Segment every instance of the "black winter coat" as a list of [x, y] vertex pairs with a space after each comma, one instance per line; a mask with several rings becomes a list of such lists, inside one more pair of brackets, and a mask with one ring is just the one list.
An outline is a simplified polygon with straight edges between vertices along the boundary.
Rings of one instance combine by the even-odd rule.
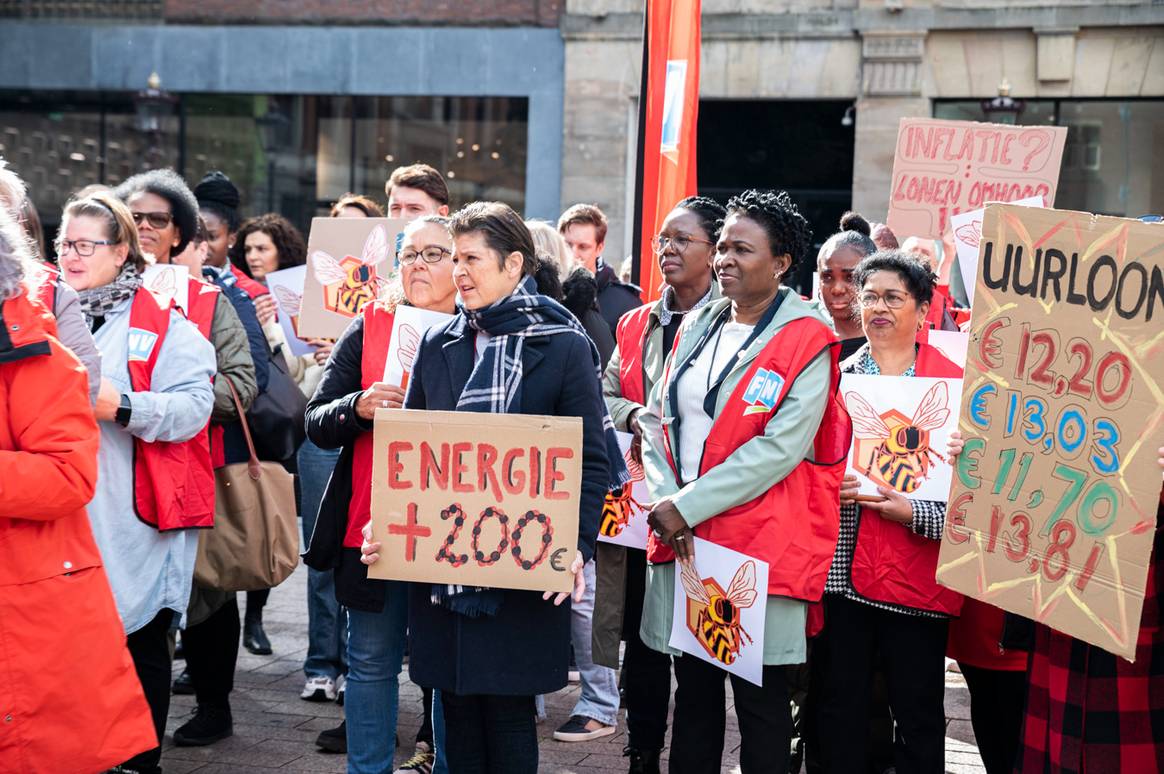
[[[566, 685], [570, 646], [570, 601], [556, 607], [537, 592], [506, 590], [497, 615], [468, 618], [431, 603], [429, 584], [411, 584], [409, 606], [410, 644], [410, 675], [415, 683], [461, 694], [533, 695], [553, 692]], [[575, 336], [556, 335], [526, 340], [523, 352], [522, 404], [516, 413], [581, 417], [583, 421], [582, 476], [579, 547], [586, 561], [593, 556], [599, 518], [610, 477], [602, 424], [603, 408], [600, 386], [587, 341]], [[447, 325], [428, 332], [418, 350], [405, 406], [410, 409], [453, 410], [475, 363], [475, 337], [471, 329], [457, 336], [459, 316]]]

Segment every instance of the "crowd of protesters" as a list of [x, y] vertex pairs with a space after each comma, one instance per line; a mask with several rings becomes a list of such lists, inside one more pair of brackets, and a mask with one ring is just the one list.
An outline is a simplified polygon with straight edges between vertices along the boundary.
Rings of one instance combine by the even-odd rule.
[[[705, 774], [722, 768], [730, 678], [743, 772], [928, 773], [944, 771], [946, 663], [956, 661], [969, 686], [973, 728], [987, 772], [1164, 771], [1162, 599], [1153, 553], [1135, 663], [945, 589], [934, 578], [947, 505], [882, 489], [883, 499], [857, 498], [857, 480], [844, 474], [852, 423], [838, 389], [841, 374], [960, 378], [963, 369], [927, 343], [927, 331], [964, 326], [968, 315], [947, 283], [953, 258], [941, 242], [905, 239], [850, 212], [814, 256], [820, 289], [804, 295], [790, 281], [815, 244], [808, 222], [785, 191], [748, 190], [723, 203], [697, 195], [677, 202], [651, 242], [664, 285], [652, 304], [605, 259], [607, 218], [590, 203], [568, 207], [556, 224], [529, 220], [501, 202], [473, 202], [454, 209], [442, 174], [423, 164], [398, 168], [385, 183], [386, 203], [348, 193], [330, 208], [333, 218], [395, 217], [408, 221], [394, 256], [399, 276], [334, 340], [310, 339], [311, 354], [293, 356], [268, 285], [269, 274], [307, 261], [304, 236], [277, 212], [242, 220], [239, 189], [217, 170], [190, 184], [171, 170], [147, 170], [113, 189], [91, 185], [68, 200], [51, 251], [21, 178], [0, 166], [0, 772], [159, 772], [171, 693], [194, 694], [196, 713], [172, 734], [176, 746], [210, 746], [234, 734], [230, 699], [240, 643], [255, 655], [273, 653], [261, 616], [270, 590], [248, 591], [241, 617], [236, 595], [194, 581], [199, 531], [214, 525], [215, 469], [250, 458], [247, 419], [264, 411], [295, 418], [254, 439], [265, 457], [295, 471], [307, 578], [308, 639], [301, 699], [342, 703], [346, 720], [316, 741], [324, 752], [346, 752], [349, 772], [536, 772], [543, 697], [579, 680], [578, 704], [552, 736], [564, 744], [614, 735], [626, 709], [626, 766], [632, 774], [659, 772], [670, 725], [669, 771]], [[581, 417], [581, 488], [573, 592], [557, 594], [373, 580], [367, 568], [384, 560], [370, 529], [374, 415], [385, 408]], [[682, 567], [693, 560], [696, 536], [768, 562], [764, 631], [751, 633], [764, 661], [761, 686], [670, 647], [674, 597]], [[646, 551], [596, 541], [604, 500], [631, 479], [615, 431], [632, 434], [630, 462], [643, 470], [651, 496]], [[383, 381], [395, 314], [403, 305], [453, 315], [423, 335], [406, 390]], [[424, 719], [409, 758], [395, 765], [400, 676], [407, 658], [410, 679], [423, 688]], [[190, 280], [185, 308], [161, 305], [142, 280], [148, 266], [185, 265]], [[747, 389], [760, 369], [783, 376], [771, 405], [756, 406]], [[947, 454], [962, 452], [955, 432]]]

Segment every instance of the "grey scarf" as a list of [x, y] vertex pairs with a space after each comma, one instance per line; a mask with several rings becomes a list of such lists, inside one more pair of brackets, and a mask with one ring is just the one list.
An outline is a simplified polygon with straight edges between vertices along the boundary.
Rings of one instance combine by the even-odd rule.
[[109, 311], [122, 302], [132, 297], [138, 288], [142, 286], [143, 279], [135, 264], [126, 261], [119, 275], [109, 284], [79, 291], [80, 304], [87, 323], [91, 328], [95, 318], [104, 318]]

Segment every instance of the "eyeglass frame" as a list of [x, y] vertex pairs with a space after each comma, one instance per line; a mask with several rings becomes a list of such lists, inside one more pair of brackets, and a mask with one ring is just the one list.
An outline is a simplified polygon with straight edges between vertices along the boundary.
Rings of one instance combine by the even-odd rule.
[[[684, 235], [674, 237], [657, 234], [651, 238], [651, 245], [653, 252], [657, 255], [662, 255], [669, 244], [675, 247], [676, 253], [683, 254], [692, 243], [699, 243], [714, 246], [716, 243], [712, 241], [700, 239]], [[686, 243], [682, 248], [677, 244], [681, 240]]]
[[[871, 309], [876, 307], [879, 302], [884, 302], [887, 309], [900, 309], [904, 307], [908, 301], [914, 298], [912, 294], [906, 292], [901, 295], [899, 303], [896, 303], [897, 297], [895, 296], [895, 303], [891, 303], [889, 296], [877, 294], [872, 291], [863, 291], [857, 294], [857, 301], [860, 308], [865, 309]], [[866, 296], [872, 296], [871, 300], [867, 301]]]
[[[143, 220], [149, 223], [150, 227], [156, 230], [164, 228], [174, 222], [174, 214], [171, 212], [157, 211], [149, 212], [131, 211], [131, 216], [136, 226], [140, 226]], [[165, 221], [160, 225], [156, 224], [154, 219], [162, 219]]]
[[[70, 250], [75, 251], [79, 257], [93, 257], [97, 246], [114, 246], [118, 244], [117, 242], [108, 240], [95, 240], [83, 239], [77, 240], [59, 239], [54, 244], [58, 257], [64, 256]], [[90, 243], [92, 246], [87, 253], [78, 248], [80, 243]]]
[[[452, 257], [453, 251], [438, 245], [430, 245], [422, 250], [418, 251], [407, 248], [398, 251], [396, 257], [401, 266], [410, 266], [415, 263], [417, 259], [421, 260], [427, 265], [434, 265], [439, 263], [448, 256]], [[424, 252], [440, 250], [440, 257], [435, 260], [430, 260], [424, 256]], [[409, 251], [413, 254], [413, 258], [406, 261], [403, 256]]]

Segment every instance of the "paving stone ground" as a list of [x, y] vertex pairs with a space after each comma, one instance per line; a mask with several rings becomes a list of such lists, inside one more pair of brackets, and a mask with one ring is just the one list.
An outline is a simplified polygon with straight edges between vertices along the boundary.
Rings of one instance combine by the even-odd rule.
[[[191, 716], [195, 705], [192, 696], [173, 696], [162, 763], [166, 774], [234, 774], [272, 771], [341, 774], [346, 771], [345, 756], [321, 753], [313, 742], [321, 730], [339, 725], [343, 708], [331, 703], [310, 703], [298, 698], [304, 679], [302, 665], [306, 650], [306, 571], [301, 567], [280, 587], [273, 590], [264, 613], [265, 629], [273, 643], [273, 656], [255, 656], [241, 648], [232, 701], [235, 736], [205, 748], [174, 748], [171, 733]], [[578, 685], [572, 685], [546, 698], [548, 719], [539, 724], [540, 771], [556, 774], [589, 774], [597, 772], [625, 772], [627, 760], [621, 756], [626, 740], [625, 718], [614, 735], [589, 743], [562, 743], [552, 740], [553, 730], [567, 720], [578, 696]], [[983, 770], [969, 722], [969, 699], [962, 676], [947, 672], [946, 701], [946, 771], [955, 774], [981, 774]], [[398, 734], [403, 749], [398, 749], [398, 761], [408, 757], [421, 719], [421, 689], [406, 680], [406, 672], [402, 677]], [[723, 772], [738, 772], [739, 731], [733, 713], [728, 713]], [[175, 661], [175, 677], [184, 663]]]

